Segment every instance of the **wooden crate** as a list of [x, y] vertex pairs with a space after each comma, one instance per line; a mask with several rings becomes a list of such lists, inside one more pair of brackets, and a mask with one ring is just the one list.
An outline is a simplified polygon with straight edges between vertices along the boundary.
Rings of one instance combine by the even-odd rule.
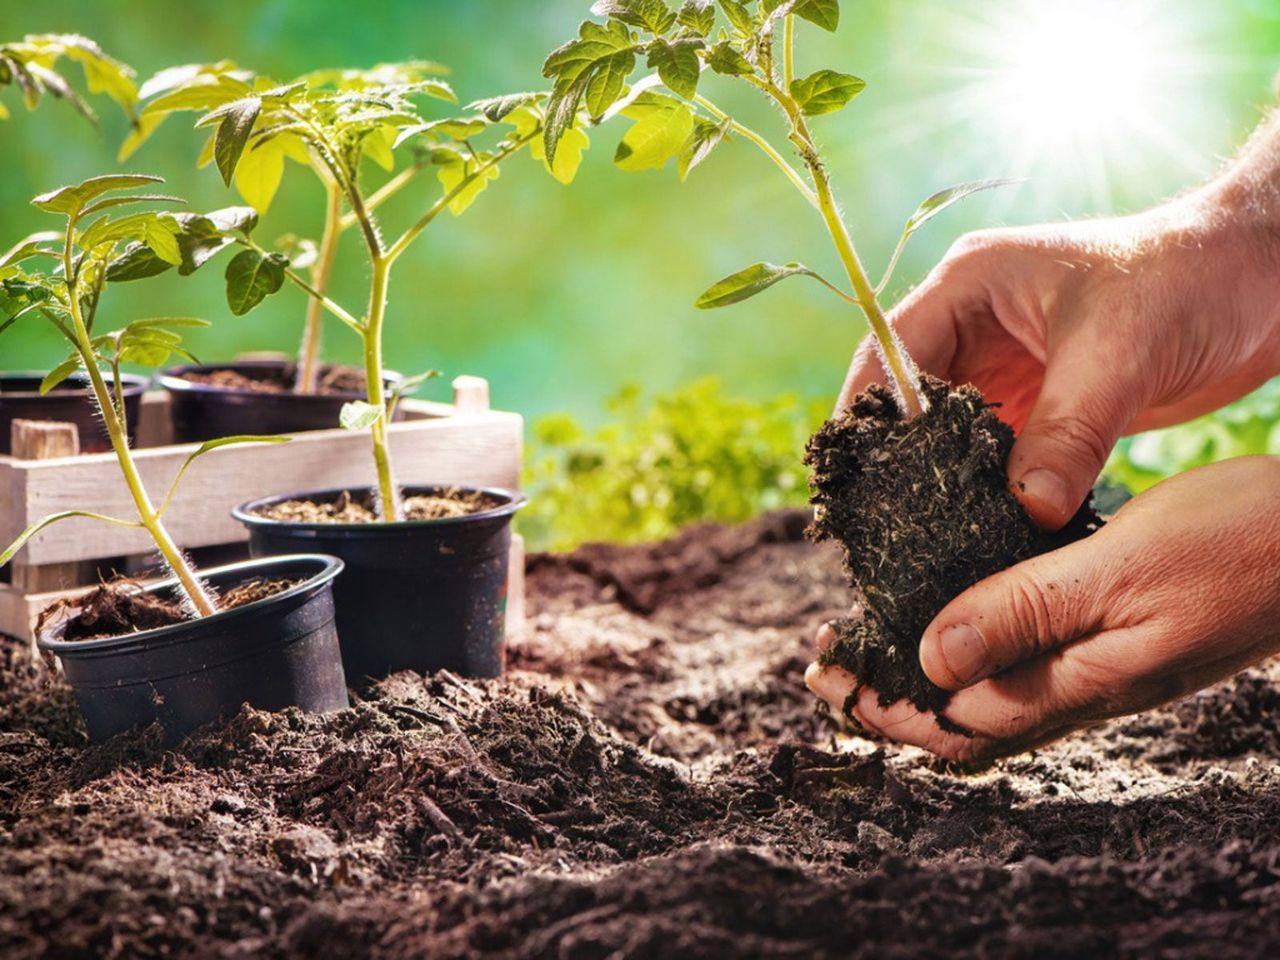
[[[247, 530], [230, 516], [231, 507], [251, 499], [294, 491], [346, 486], [357, 488], [371, 486], [371, 460], [367, 435], [338, 429], [298, 433], [290, 443], [235, 446], [211, 451], [190, 467], [166, 515], [167, 528], [185, 550], [227, 561], [246, 555]], [[477, 377], [460, 377], [454, 381], [454, 403], [446, 404], [406, 399], [401, 404], [406, 418], [388, 428], [398, 477], [401, 483], [465, 484], [519, 489], [524, 424], [519, 414], [490, 410], [487, 382]], [[10, 564], [9, 583], [0, 583], [0, 632], [30, 639], [34, 617], [54, 600], [81, 590], [110, 569], [133, 572], [151, 565], [154, 555], [147, 534], [81, 518], [57, 524], [32, 539]], [[113, 453], [26, 460], [0, 455], [0, 543], [9, 543], [38, 518], [64, 510], [85, 509], [129, 519], [135, 513]], [[144, 395], [135, 460], [153, 499], [161, 499], [180, 466], [199, 444], [172, 444], [167, 392], [157, 391]], [[523, 619], [523, 545], [515, 539], [508, 612], [510, 629], [519, 629]]]

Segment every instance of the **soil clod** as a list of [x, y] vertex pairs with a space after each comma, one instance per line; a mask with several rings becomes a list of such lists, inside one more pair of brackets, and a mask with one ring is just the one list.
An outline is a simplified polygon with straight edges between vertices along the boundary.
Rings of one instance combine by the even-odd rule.
[[[380, 522], [369, 491], [357, 492], [345, 491], [330, 501], [294, 499], [278, 502], [258, 511], [258, 516], [282, 522], [307, 523], [360, 524]], [[402, 507], [405, 521], [419, 521], [444, 519], [472, 514], [495, 508], [501, 503], [480, 491], [449, 489], [445, 488], [433, 495], [420, 495], [405, 497]]]
[[822, 654], [821, 663], [841, 666], [877, 693], [884, 706], [904, 698], [941, 716], [950, 694], [930, 682], [919, 666], [918, 651], [921, 633], [949, 602], [976, 582], [1019, 562], [1088, 535], [1102, 522], [1087, 502], [1063, 530], [1049, 533], [1035, 526], [1009, 488], [1005, 469], [1015, 435], [973, 386], [954, 389], [927, 375], [921, 385], [931, 409], [906, 421], [889, 390], [878, 385], [859, 395], [846, 415], [826, 423], [810, 441], [807, 460], [813, 469], [815, 519], [811, 529], [814, 540], [836, 540], [844, 549], [844, 567], [864, 614], [832, 622], [838, 638]]

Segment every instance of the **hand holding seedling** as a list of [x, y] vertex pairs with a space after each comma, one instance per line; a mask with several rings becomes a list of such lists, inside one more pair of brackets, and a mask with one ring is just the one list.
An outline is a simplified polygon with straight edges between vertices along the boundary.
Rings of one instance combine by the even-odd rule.
[[[967, 237], [890, 319], [924, 370], [979, 386], [1020, 433], [1009, 462], [1009, 481], [1034, 517], [1049, 528], [1061, 525], [1081, 503], [1118, 438], [1125, 433], [1178, 423], [1228, 403], [1280, 372], [1274, 246], [1275, 186], [1280, 180], [1280, 125], [1272, 122], [1226, 175], [1198, 191], [1138, 217], [982, 233]], [[1260, 457], [1213, 466], [1171, 480], [1136, 500], [1096, 535], [988, 578], [955, 599], [925, 631], [919, 660], [933, 683], [957, 692], [945, 716], [978, 734], [973, 740], [945, 732], [909, 703], [880, 708], [874, 690], [861, 691], [854, 714], [872, 729], [961, 760], [1017, 751], [1103, 718], [1140, 710], [1212, 682], [1274, 651], [1280, 545], [1280, 463]], [[808, 677], [815, 691], [839, 708], [855, 684], [849, 673], [813, 666]], [[874, 351], [865, 344], [854, 358], [841, 404], [882, 376]]]

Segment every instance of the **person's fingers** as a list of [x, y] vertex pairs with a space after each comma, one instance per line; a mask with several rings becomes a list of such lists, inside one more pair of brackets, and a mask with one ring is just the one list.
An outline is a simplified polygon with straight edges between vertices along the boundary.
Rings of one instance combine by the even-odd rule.
[[838, 666], [822, 666], [815, 662], [808, 666], [804, 679], [810, 691], [823, 700], [837, 713], [843, 712], [845, 701], [856, 685], [856, 678], [849, 672]]
[[1050, 355], [1040, 393], [1010, 455], [1008, 473], [1015, 494], [1038, 525], [1055, 531], [1068, 522], [1087, 496], [1116, 443], [1150, 399], [1149, 379], [1126, 356], [1099, 356], [1100, 346], [1082, 335], [1059, 345]]
[[982, 580], [951, 601], [924, 630], [919, 649], [920, 665], [933, 684], [954, 691], [969, 686], [1027, 659], [1099, 630], [1118, 599], [1110, 559], [1112, 538], [1102, 531], [1092, 537], [1031, 559]]

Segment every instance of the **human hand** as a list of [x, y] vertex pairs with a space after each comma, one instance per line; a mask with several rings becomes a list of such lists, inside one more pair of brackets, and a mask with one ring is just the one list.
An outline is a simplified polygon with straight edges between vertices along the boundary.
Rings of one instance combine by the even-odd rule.
[[[1232, 213], [1233, 206], [1247, 205], [1222, 184], [1138, 216], [975, 233], [962, 238], [932, 274], [893, 311], [890, 321], [921, 368], [953, 383], [973, 383], [992, 401], [1002, 403], [999, 414], [1019, 432], [1008, 466], [1012, 489], [1038, 524], [1056, 530], [1076, 512], [1121, 434], [1169, 425], [1208, 412], [1252, 390], [1280, 370], [1280, 317], [1274, 232], [1257, 224], [1257, 216]], [[857, 350], [842, 393], [841, 406], [884, 375], [870, 337]]]
[[[854, 717], [870, 730], [894, 740], [921, 746], [947, 759], [967, 763], [1023, 751], [1105, 719], [1148, 709], [1225, 678], [1280, 649], [1280, 457], [1249, 457], [1200, 468], [1163, 482], [1130, 502], [1106, 526], [1088, 538], [1024, 562], [976, 584], [949, 604], [927, 627], [919, 649], [922, 667], [933, 683], [955, 692], [944, 716], [975, 735], [971, 738], [941, 730], [934, 716], [903, 701], [881, 708], [876, 691], [864, 688], [855, 700]], [[839, 712], [856, 682], [844, 669], [812, 665], [805, 675], [810, 688]]]

